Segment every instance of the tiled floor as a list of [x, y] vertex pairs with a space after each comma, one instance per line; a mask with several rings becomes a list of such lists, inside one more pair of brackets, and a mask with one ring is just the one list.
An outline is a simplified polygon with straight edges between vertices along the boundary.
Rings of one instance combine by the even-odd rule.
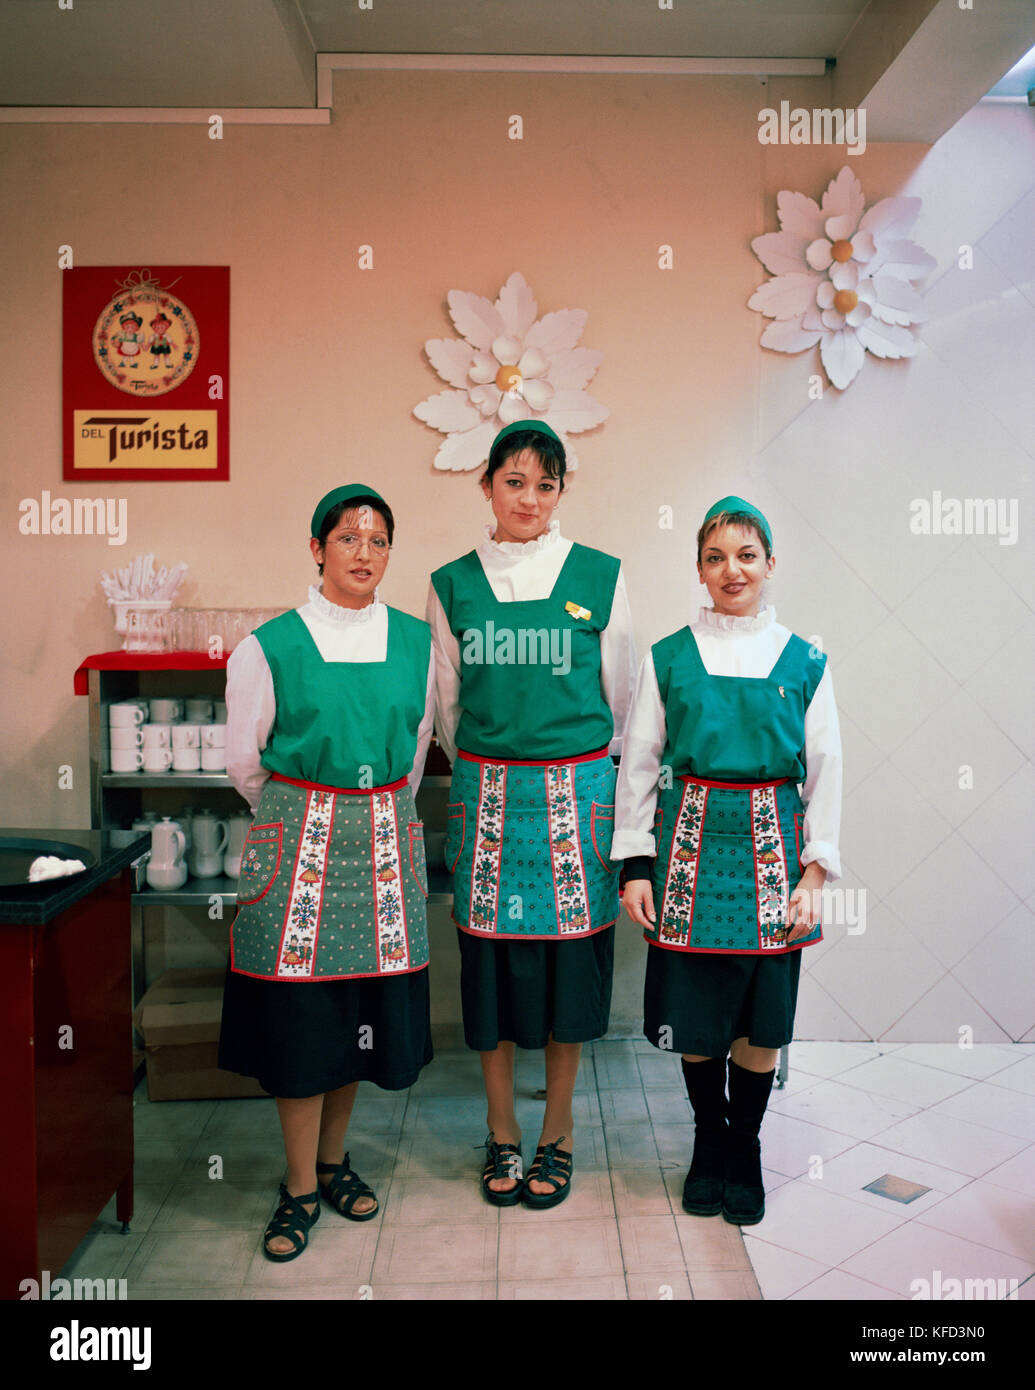
[[[279, 1266], [264, 1259], [259, 1238], [275, 1202], [284, 1159], [272, 1100], [149, 1103], [141, 1086], [136, 1111], [136, 1211], [130, 1235], [119, 1234], [112, 1202], [61, 1274], [127, 1278], [129, 1298], [190, 1299], [348, 1298], [405, 1299], [909, 1299], [928, 1281], [982, 1280], [973, 1296], [1003, 1296], [1035, 1298], [1035, 1046], [793, 1043], [788, 1084], [773, 1095], [762, 1133], [768, 1198], [766, 1219], [743, 1234], [720, 1218], [687, 1217], [679, 1202], [693, 1131], [677, 1060], [640, 1041], [605, 1041], [586, 1047], [576, 1095], [575, 1180], [571, 1198], [549, 1212], [492, 1208], [479, 1196], [484, 1114], [478, 1058], [469, 1052], [439, 1053], [413, 1090], [398, 1095], [362, 1088], [349, 1139], [353, 1165], [378, 1192], [383, 1206], [376, 1220], [360, 1224], [340, 1220], [326, 1204], [302, 1258]], [[530, 1152], [538, 1134], [542, 1055], [518, 1053], [518, 1111]], [[885, 1174], [930, 1189], [907, 1204], [864, 1189]]]

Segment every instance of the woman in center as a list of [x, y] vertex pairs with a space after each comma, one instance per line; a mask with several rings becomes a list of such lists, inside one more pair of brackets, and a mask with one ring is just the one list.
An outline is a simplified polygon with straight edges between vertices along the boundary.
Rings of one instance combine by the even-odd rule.
[[[614, 816], [615, 753], [634, 686], [636, 663], [628, 601], [618, 559], [562, 537], [554, 514], [565, 486], [566, 456], [558, 435], [540, 420], [520, 420], [502, 429], [493, 442], [481, 487], [495, 519], [475, 549], [433, 573], [427, 611], [436, 654], [436, 725], [440, 742], [453, 764], [445, 860], [454, 877], [454, 910], [461, 955], [461, 993], [466, 1043], [481, 1054], [487, 1102], [487, 1160], [482, 1178], [483, 1193], [495, 1205], [554, 1206], [568, 1196], [573, 1168], [572, 1096], [583, 1044], [607, 1030], [613, 969], [613, 925], [619, 914], [617, 867], [609, 858]], [[514, 1048], [545, 1049], [546, 1105], [535, 1158], [525, 1178], [514, 1101]]]

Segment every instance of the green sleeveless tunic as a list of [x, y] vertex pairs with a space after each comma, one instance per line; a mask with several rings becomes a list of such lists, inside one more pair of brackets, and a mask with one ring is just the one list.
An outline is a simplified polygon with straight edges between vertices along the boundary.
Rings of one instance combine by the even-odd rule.
[[428, 624], [389, 607], [386, 659], [380, 662], [325, 662], [299, 613], [291, 610], [255, 631], [272, 673], [277, 712], [261, 762], [275, 775], [266, 783], [243, 851], [237, 913], [231, 930], [231, 967], [234, 972], [272, 980], [333, 980], [410, 973], [428, 965], [426, 902], [428, 892], [423, 831], [406, 778], [412, 769], [420, 723], [425, 712], [431, 644]]
[[609, 623], [620, 560], [577, 543], [572, 546], [550, 594], [546, 599], [502, 602], [496, 598], [475, 551], [433, 572], [432, 583], [461, 650], [461, 715], [456, 736], [457, 748], [486, 757], [537, 759], [562, 758], [606, 747], [614, 736], [613, 717], [601, 690], [600, 633]]

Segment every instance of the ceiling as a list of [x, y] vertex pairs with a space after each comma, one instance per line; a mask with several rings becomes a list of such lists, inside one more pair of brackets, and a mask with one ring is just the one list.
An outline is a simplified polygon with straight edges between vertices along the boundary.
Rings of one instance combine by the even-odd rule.
[[[881, 100], [888, 109], [903, 105], [907, 81], [917, 90], [940, 80], [955, 89], [948, 113], [977, 101], [1035, 42], [1034, 0], [973, 0], [976, 13], [960, 11], [959, 0], [670, 0], [588, 0], [0, 0], [0, 107], [245, 108], [312, 108], [316, 103], [315, 54], [532, 55], [659, 58], [836, 59], [836, 76], [855, 70], [860, 80], [845, 85], [839, 104], [857, 104], [882, 81]], [[906, 115], [897, 112], [887, 138], [929, 138], [947, 117], [940, 114], [912, 134]], [[897, 82], [885, 80], [904, 56]], [[1031, 72], [1012, 79], [1026, 91]]]

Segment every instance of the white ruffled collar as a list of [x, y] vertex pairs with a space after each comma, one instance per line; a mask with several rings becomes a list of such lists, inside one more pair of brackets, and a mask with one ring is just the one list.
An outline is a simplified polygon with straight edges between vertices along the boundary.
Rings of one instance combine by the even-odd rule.
[[539, 536], [526, 542], [496, 542], [493, 536], [495, 526], [487, 523], [484, 528], [484, 538], [477, 547], [478, 553], [519, 558], [538, 554], [558, 543], [561, 538], [559, 523], [555, 518], [549, 522], [546, 530]]
[[369, 621], [374, 617], [379, 605], [377, 588], [370, 603], [359, 609], [347, 608], [332, 602], [324, 597], [321, 586], [313, 585], [309, 589], [309, 601], [315, 612], [322, 620], [338, 625], [345, 625]]
[[776, 616], [775, 610], [770, 606], [764, 606], [756, 616], [742, 616], [717, 613], [714, 608], [702, 606], [699, 611], [698, 624], [716, 635], [741, 635], [757, 632], [768, 628], [775, 622]]

